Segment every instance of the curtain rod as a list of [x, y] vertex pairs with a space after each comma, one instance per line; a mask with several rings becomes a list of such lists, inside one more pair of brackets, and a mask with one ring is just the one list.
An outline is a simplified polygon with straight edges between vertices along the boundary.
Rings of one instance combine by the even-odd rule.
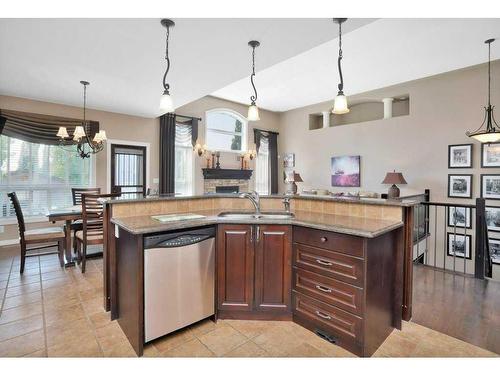
[[252, 129], [255, 131], [265, 132], [268, 133], [275, 134], [279, 135], [279, 132], [269, 130], [265, 130], [256, 128]]
[[191, 119], [196, 119], [200, 121], [202, 121], [202, 118], [190, 116], [175, 114], [176, 117], [181, 117]]

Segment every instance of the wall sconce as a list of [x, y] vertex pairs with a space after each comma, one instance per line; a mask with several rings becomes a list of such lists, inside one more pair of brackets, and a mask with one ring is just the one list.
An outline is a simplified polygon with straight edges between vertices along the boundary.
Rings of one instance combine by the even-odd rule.
[[257, 155], [257, 154], [256, 150], [249, 150], [246, 154], [250, 160], [253, 160]]
[[197, 144], [194, 147], [194, 151], [197, 152], [198, 156], [200, 157], [204, 155], [207, 151], [207, 147], [205, 143], [203, 146], [199, 143], [195, 143]]

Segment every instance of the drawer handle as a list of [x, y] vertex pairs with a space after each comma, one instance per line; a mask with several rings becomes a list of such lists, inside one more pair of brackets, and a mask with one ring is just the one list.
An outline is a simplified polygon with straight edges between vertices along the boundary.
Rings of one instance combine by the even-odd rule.
[[323, 292], [330, 293], [332, 292], [332, 289], [319, 285], [314, 286], [319, 290]]
[[324, 319], [331, 320], [331, 316], [320, 312], [321, 311], [316, 311], [316, 315]]
[[333, 264], [333, 263], [321, 260], [322, 259], [316, 259], [316, 262], [322, 265], [327, 266], [332, 266]]
[[327, 242], [328, 239], [326, 237], [322, 237], [321, 236], [320, 241], [323, 243]]

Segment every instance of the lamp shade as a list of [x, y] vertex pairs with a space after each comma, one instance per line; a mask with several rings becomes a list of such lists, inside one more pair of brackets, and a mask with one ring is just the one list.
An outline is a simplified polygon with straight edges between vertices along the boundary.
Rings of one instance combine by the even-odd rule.
[[402, 173], [393, 171], [395, 172], [388, 172], [382, 182], [382, 184], [407, 184], [406, 180], [405, 179], [402, 174]]
[[294, 173], [293, 183], [294, 182], [303, 182], [303, 180], [300, 175], [299, 173]]
[[496, 131], [491, 131], [493, 132], [484, 132], [468, 135], [471, 137], [477, 140], [482, 143], [487, 143], [498, 142], [500, 139], [500, 132]]
[[67, 138], [69, 137], [66, 127], [59, 127], [57, 134], [58, 137], [63, 138]]
[[83, 126], [76, 126], [73, 134], [73, 138], [74, 140], [78, 140], [86, 135], [84, 130]]
[[332, 111], [332, 113], [337, 114], [344, 114], [349, 113], [349, 109], [347, 103], [347, 98], [343, 94], [339, 92], [339, 93], [335, 98], [334, 103], [334, 107]]
[[248, 113], [247, 120], [250, 121], [259, 121], [260, 119], [258, 107], [254, 104], [253, 104], [248, 107]]
[[173, 102], [171, 95], [167, 93], [163, 93], [160, 100], [160, 110], [165, 113], [173, 113], [175, 110]]

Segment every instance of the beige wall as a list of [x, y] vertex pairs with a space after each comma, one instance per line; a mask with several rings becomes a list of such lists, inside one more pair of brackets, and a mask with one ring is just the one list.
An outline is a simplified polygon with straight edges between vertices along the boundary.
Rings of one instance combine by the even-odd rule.
[[[309, 130], [309, 114], [331, 109], [334, 100], [281, 113], [280, 152], [294, 152], [296, 157], [296, 171], [300, 173], [304, 181], [298, 188], [323, 188], [333, 190], [363, 190], [386, 192], [388, 187], [380, 184], [386, 173], [395, 169], [402, 172], [409, 184], [401, 189], [403, 193], [420, 192], [430, 187], [433, 200], [445, 199], [447, 195], [447, 173], [474, 173], [473, 192], [474, 197], [479, 197], [479, 173], [499, 173], [498, 169], [480, 169], [480, 144], [466, 136], [464, 132], [480, 127], [484, 112], [483, 107], [487, 101], [487, 64], [469, 68], [398, 85], [352, 97], [350, 100], [391, 97], [405, 95], [410, 95], [410, 115], [404, 116], [314, 130]], [[330, 182], [330, 158], [334, 155], [361, 155], [361, 188], [333, 188]], [[448, 144], [473, 143], [473, 169], [459, 169], [449, 170], [447, 156]], [[500, 103], [500, 60], [492, 63], [492, 103]], [[466, 200], [454, 199], [455, 203]]]
[[[199, 142], [203, 145], [205, 141], [206, 111], [213, 109], [220, 108], [230, 109], [240, 114], [246, 118], [248, 106], [209, 96], [203, 98], [176, 109], [176, 113], [183, 115], [203, 118], [199, 124]], [[260, 122], [249, 122], [247, 133], [247, 145], [248, 149], [255, 149], [255, 145], [253, 139], [253, 131], [254, 127], [261, 129], [279, 131], [279, 114], [274, 112], [263, 110], [259, 110], [260, 118]], [[203, 194], [203, 180], [201, 168], [205, 168], [206, 164], [205, 157], [198, 157], [196, 153], [194, 170], [195, 176], [195, 194]], [[221, 153], [220, 163], [222, 168], [240, 168], [240, 162], [237, 158], [239, 154], [226, 152], [228, 153]], [[250, 182], [250, 189], [254, 189], [254, 173]], [[255, 160], [250, 162], [250, 168], [254, 170], [255, 164]]]

